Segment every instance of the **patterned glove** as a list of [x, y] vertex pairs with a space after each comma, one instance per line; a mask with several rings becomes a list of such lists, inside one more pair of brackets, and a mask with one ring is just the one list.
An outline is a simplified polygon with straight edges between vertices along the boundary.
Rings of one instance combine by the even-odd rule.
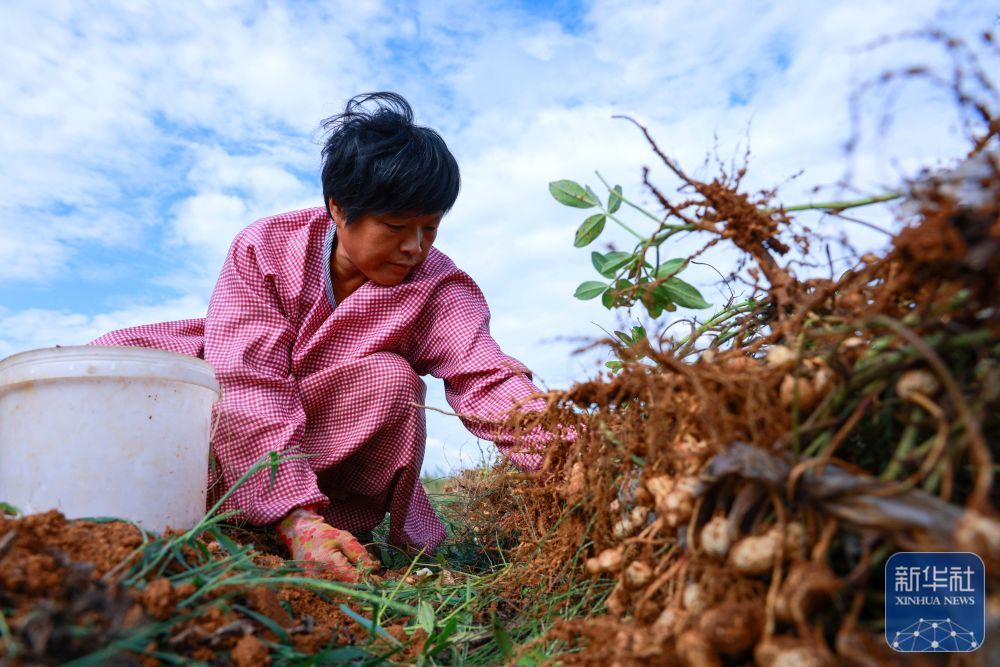
[[338, 580], [348, 582], [358, 582], [363, 571], [369, 571], [375, 568], [375, 564], [366, 550], [351, 533], [331, 527], [316, 511], [316, 506], [309, 506], [295, 509], [276, 525], [276, 531], [289, 550], [293, 560], [306, 561], [305, 569], [307, 573], [329, 572]]
[[[512, 462], [525, 472], [531, 472], [539, 470], [544, 460], [543, 450], [555, 440], [557, 432], [565, 443], [575, 443], [580, 433], [586, 431], [586, 425], [581, 423], [577, 425], [557, 423], [553, 430], [548, 430], [541, 426], [536, 427], [532, 432], [522, 437], [522, 450], [510, 455]], [[539, 451], [535, 453], [531, 450]]]

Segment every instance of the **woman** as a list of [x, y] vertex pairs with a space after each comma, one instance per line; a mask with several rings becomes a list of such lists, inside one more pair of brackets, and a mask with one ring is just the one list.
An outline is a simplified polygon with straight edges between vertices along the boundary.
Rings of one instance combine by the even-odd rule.
[[[446, 534], [419, 481], [426, 436], [423, 374], [444, 379], [447, 400], [472, 433], [507, 450], [515, 443], [513, 434], [495, 425], [518, 402], [523, 412], [546, 407], [531, 379], [530, 370], [502, 352], [489, 333], [489, 307], [476, 283], [433, 245], [444, 214], [451, 208], [459, 192], [459, 167], [442, 138], [431, 129], [415, 125], [408, 102], [394, 93], [373, 93], [350, 99], [344, 112], [323, 122], [329, 134], [323, 150], [322, 182], [325, 207], [290, 212], [256, 221], [236, 236], [224, 264], [204, 319], [148, 325], [108, 333], [94, 344], [155, 347], [202, 357], [212, 365], [222, 388], [213, 443], [222, 479], [212, 492], [228, 489], [256, 462], [272, 453], [294, 454], [278, 466], [276, 475], [265, 469], [237, 488], [225, 505], [253, 524], [275, 524], [295, 559], [324, 563], [339, 579], [356, 580], [358, 567], [366, 565], [365, 551], [351, 534], [371, 530], [390, 512], [390, 542], [433, 551]], [[511, 458], [523, 469], [537, 468], [541, 455], [515, 452]], [[538, 428], [521, 441], [538, 446], [550, 437]]]

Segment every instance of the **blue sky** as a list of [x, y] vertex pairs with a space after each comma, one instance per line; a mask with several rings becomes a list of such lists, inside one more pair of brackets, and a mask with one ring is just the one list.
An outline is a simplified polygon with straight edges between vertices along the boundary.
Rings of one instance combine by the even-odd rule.
[[[869, 131], [849, 163], [841, 150], [849, 132], [848, 97], [859, 83], [889, 67], [946, 63], [941, 50], [925, 40], [902, 40], [876, 49], [864, 48], [880, 37], [933, 26], [966, 38], [993, 27], [996, 11], [985, 3], [843, 1], [755, 2], [379, 2], [216, 2], [197, 3], [6, 2], [0, 8], [1, 95], [0, 124], [0, 356], [52, 344], [81, 344], [114, 327], [202, 315], [228, 243], [243, 226], [264, 215], [320, 204], [318, 124], [357, 92], [394, 89], [411, 100], [419, 121], [441, 131], [463, 168], [463, 193], [439, 234], [438, 245], [481, 284], [493, 311], [493, 333], [505, 351], [532, 367], [540, 384], [560, 388], [595, 374], [606, 355], [572, 356], [573, 337], [601, 335], [623, 316], [571, 298], [577, 283], [594, 278], [587, 250], [571, 246], [580, 215], [551, 201], [546, 186], [551, 179], [570, 178], [596, 184], [596, 169], [643, 202], [640, 167], [651, 164], [654, 177], [666, 178], [634, 127], [610, 116], [628, 113], [648, 125], [664, 149], [687, 165], [700, 165], [716, 144], [726, 157], [749, 140], [753, 152], [748, 183], [756, 188], [784, 184], [782, 201], [891, 190], [921, 165], [945, 165], [962, 155], [964, 144], [954, 112], [942, 94], [914, 83], [898, 95], [892, 128], [879, 138]], [[479, 458], [477, 442], [452, 418], [430, 414], [426, 469], [445, 468]], [[885, 97], [873, 94], [864, 100], [863, 117], [872, 126]], [[428, 377], [430, 403], [447, 409], [439, 382]], [[619, 230], [609, 230], [596, 247], [628, 241]], [[848, 229], [857, 243], [877, 246], [883, 239]], [[708, 287], [714, 273], [694, 271], [690, 279]], [[851, 188], [835, 186], [850, 164]], [[722, 254], [712, 260], [725, 269], [733, 257]]]

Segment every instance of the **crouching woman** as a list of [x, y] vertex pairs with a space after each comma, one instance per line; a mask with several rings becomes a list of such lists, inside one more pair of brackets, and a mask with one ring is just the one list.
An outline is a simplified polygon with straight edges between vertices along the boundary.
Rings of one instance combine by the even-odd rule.
[[[213, 366], [222, 389], [212, 443], [221, 477], [211, 489], [216, 498], [273, 451], [284, 457], [275, 473], [263, 469], [237, 488], [223, 506], [255, 525], [275, 524], [296, 559], [321, 563], [341, 579], [354, 580], [367, 555], [353, 535], [371, 530], [390, 514], [389, 541], [397, 545], [434, 550], [446, 533], [419, 481], [426, 439], [424, 374], [443, 379], [447, 400], [473, 434], [510, 451], [515, 435], [496, 425], [518, 403], [522, 412], [545, 409], [528, 368], [503, 352], [489, 334], [490, 309], [475, 281], [432, 245], [459, 192], [459, 167], [437, 132], [415, 124], [407, 101], [389, 92], [352, 98], [344, 112], [324, 121], [328, 134], [322, 153], [323, 206], [280, 214], [254, 222], [237, 235], [226, 258], [204, 319], [145, 325], [108, 333], [93, 344], [145, 346], [200, 356]], [[513, 462], [528, 470], [540, 464], [538, 453], [513, 453]], [[537, 428], [518, 442], [539, 445], [552, 436]]]

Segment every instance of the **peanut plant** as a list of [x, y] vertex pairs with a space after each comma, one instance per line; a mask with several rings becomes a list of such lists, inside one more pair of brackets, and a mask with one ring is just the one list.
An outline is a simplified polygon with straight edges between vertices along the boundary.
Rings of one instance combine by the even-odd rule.
[[[549, 183], [550, 194], [559, 202], [572, 208], [589, 209], [596, 208], [600, 211], [586, 218], [576, 232], [574, 245], [581, 248], [591, 244], [601, 235], [609, 218], [638, 238], [639, 242], [632, 252], [612, 251], [605, 254], [595, 251], [590, 254], [594, 269], [606, 280], [585, 281], [578, 286], [574, 295], [577, 299], [588, 300], [600, 297], [605, 308], [630, 307], [640, 301], [652, 319], [658, 318], [664, 311], [673, 312], [679, 307], [702, 309], [710, 307], [697, 289], [676, 276], [687, 266], [687, 258], [674, 258], [660, 263], [660, 246], [676, 233], [690, 230], [690, 225], [672, 225], [664, 223], [648, 212], [625, 198], [621, 185], [610, 186], [598, 175], [609, 191], [606, 205], [589, 186], [583, 186], [571, 180], [560, 180]], [[635, 231], [621, 220], [617, 215], [624, 202], [658, 224], [657, 232], [647, 238]], [[615, 335], [628, 347], [634, 347], [647, 336], [644, 327], [636, 324], [629, 332], [615, 331]], [[615, 373], [623, 367], [622, 360], [611, 360], [604, 364]], [[655, 253], [655, 265], [645, 260], [646, 254], [651, 248]]]
[[[687, 266], [687, 258], [674, 258], [660, 263], [660, 246], [677, 232], [691, 231], [690, 225], [666, 225], [651, 214], [624, 197], [621, 186], [608, 187], [609, 195], [605, 205], [589, 186], [582, 186], [572, 180], [559, 180], [549, 184], [549, 191], [555, 199], [566, 206], [583, 209], [599, 208], [599, 212], [586, 218], [576, 232], [574, 245], [579, 248], [589, 245], [601, 235], [609, 218], [638, 238], [639, 242], [633, 252], [613, 251], [605, 254], [595, 251], [590, 256], [595, 269], [608, 281], [586, 281], [578, 286], [574, 296], [584, 301], [600, 297], [605, 308], [630, 307], [638, 301], [643, 304], [652, 318], [657, 318], [665, 311], [674, 311], [678, 307], [701, 309], [710, 307], [697, 289], [676, 276]], [[657, 232], [647, 238], [632, 229], [616, 215], [624, 202], [658, 223]], [[657, 260], [654, 265], [644, 259], [651, 248]]]

